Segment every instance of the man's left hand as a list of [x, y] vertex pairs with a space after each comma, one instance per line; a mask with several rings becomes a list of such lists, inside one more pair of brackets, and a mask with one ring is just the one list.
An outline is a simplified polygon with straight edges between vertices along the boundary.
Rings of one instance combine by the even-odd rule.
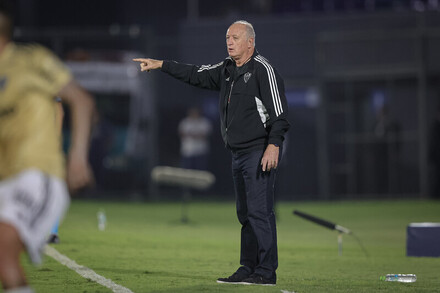
[[70, 193], [73, 194], [77, 192], [83, 188], [94, 185], [94, 179], [93, 172], [85, 156], [81, 156], [74, 154], [76, 153], [71, 152], [68, 157], [67, 164], [67, 176], [66, 180], [68, 188]]
[[276, 169], [278, 165], [279, 151], [279, 147], [274, 145], [275, 144], [269, 144], [266, 149], [263, 155], [263, 157], [261, 161], [262, 169], [264, 171], [269, 171], [272, 169]]

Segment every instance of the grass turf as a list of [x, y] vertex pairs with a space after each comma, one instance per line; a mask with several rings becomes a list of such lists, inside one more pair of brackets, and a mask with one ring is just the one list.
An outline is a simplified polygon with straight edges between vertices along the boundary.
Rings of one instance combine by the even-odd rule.
[[[440, 292], [440, 258], [424, 258], [406, 257], [406, 228], [409, 222], [440, 222], [440, 202], [426, 201], [373, 201], [349, 202], [281, 202], [277, 205], [279, 262], [277, 287], [270, 287], [218, 284], [215, 279], [230, 275], [239, 265], [240, 226], [236, 220], [234, 202], [192, 202], [189, 207], [189, 224], [180, 223], [181, 207], [180, 203], [130, 203], [74, 201], [60, 230], [61, 243], [54, 246], [59, 252], [136, 293], [147, 292], [276, 292], [286, 291], [293, 292]], [[23, 256], [23, 262], [31, 285], [38, 292], [112, 292], [105, 287], [85, 279], [47, 256], [42, 267], [32, 267]], [[361, 239], [369, 254], [368, 258], [352, 236], [343, 235], [343, 255], [338, 257], [337, 233], [292, 215], [294, 208], [337, 223], [350, 229]], [[388, 273], [413, 273], [417, 275], [417, 282], [408, 284], [380, 281], [379, 277]], [[101, 208], [105, 209], [109, 225], [105, 231], [98, 231], [96, 213]]]

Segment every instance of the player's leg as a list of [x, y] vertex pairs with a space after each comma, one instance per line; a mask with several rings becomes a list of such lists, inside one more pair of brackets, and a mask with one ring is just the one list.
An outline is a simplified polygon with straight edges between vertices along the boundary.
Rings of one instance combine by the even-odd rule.
[[53, 244], [58, 244], [60, 241], [58, 234], [59, 226], [59, 222], [58, 220], [52, 228], [51, 233], [49, 237], [47, 242]]
[[27, 284], [25, 276], [23, 269], [20, 264], [20, 254], [23, 249], [23, 245], [20, 239], [19, 235], [17, 231], [13, 226], [9, 224], [4, 222], [0, 222], [0, 281], [2, 285], [4, 290], [15, 288], [23, 287]]
[[33, 292], [28, 288], [16, 288], [26, 283], [23, 271], [20, 266], [19, 261], [20, 251], [25, 247], [32, 262], [37, 263], [41, 263], [41, 255], [46, 242], [46, 238], [56, 220], [62, 217], [69, 204], [69, 198], [65, 184], [61, 179], [47, 175], [37, 170], [27, 170], [8, 180], [0, 185], [0, 223], [2, 224], [1, 239], [1, 259], [3, 270], [0, 275], [2, 283], [9, 290], [13, 289], [19, 292]]
[[59, 221], [57, 221], [53, 227], [51, 231], [51, 234], [58, 234], [59, 226]]

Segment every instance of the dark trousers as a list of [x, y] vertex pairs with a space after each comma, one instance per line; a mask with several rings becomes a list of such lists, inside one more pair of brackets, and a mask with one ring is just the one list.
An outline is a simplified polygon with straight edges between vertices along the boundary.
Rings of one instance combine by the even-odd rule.
[[249, 273], [254, 272], [268, 279], [277, 281], [275, 272], [278, 266], [276, 224], [274, 210], [274, 186], [276, 170], [272, 170], [269, 172], [262, 172], [261, 161], [263, 154], [263, 150], [259, 150], [240, 154], [232, 152], [232, 167], [236, 198], [237, 216], [242, 226], [241, 233], [241, 247], [240, 264], [243, 266], [238, 270], [245, 270]]

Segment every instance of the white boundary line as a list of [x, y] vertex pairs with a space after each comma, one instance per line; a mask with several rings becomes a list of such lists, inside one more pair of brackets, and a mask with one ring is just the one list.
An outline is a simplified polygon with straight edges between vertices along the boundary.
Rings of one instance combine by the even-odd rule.
[[[101, 285], [110, 289], [116, 293], [134, 293], [129, 289], [115, 283], [110, 279], [108, 279], [98, 274], [91, 269], [87, 267], [78, 264], [73, 260], [64, 255], [59, 252], [54, 248], [46, 244], [45, 249], [45, 254], [51, 257], [63, 265], [74, 271], [83, 277], [91, 280]], [[281, 290], [282, 293], [296, 293], [293, 291]]]
[[108, 279], [98, 274], [91, 269], [87, 267], [78, 264], [74, 261], [70, 259], [66, 256], [60, 253], [54, 248], [46, 244], [45, 250], [45, 254], [51, 257], [62, 264], [74, 271], [83, 277], [91, 280], [101, 285], [110, 289], [116, 293], [133, 293], [131, 290], [115, 283], [110, 279]]

